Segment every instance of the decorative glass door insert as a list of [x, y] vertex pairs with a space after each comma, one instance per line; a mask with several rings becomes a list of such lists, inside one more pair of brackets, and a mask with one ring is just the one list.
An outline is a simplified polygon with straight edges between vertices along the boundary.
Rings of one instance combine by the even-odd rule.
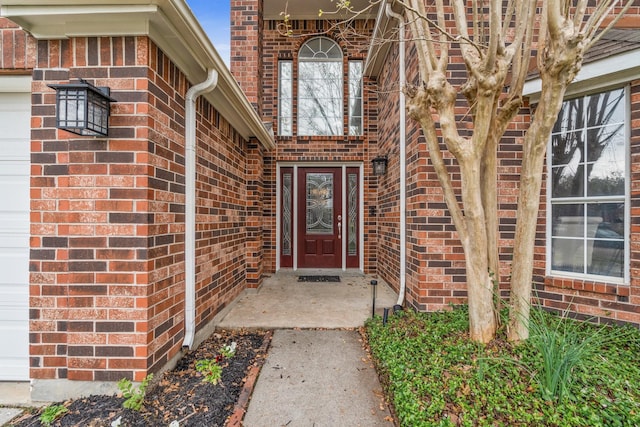
[[333, 215], [334, 211], [333, 195], [334, 179], [333, 173], [308, 173], [306, 177], [306, 230], [307, 234], [332, 234], [334, 231]]

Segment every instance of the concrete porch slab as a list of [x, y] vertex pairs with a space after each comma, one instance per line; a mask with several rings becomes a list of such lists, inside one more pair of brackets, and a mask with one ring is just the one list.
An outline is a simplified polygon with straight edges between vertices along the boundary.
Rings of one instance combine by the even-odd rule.
[[[228, 329], [243, 328], [278, 329], [283, 328], [324, 328], [331, 329], [360, 327], [372, 314], [372, 292], [370, 282], [374, 277], [357, 272], [326, 270], [299, 270], [295, 271], [282, 271], [265, 279], [263, 285], [257, 290], [246, 290], [226, 309], [218, 317], [216, 327]], [[376, 300], [376, 314], [382, 314], [384, 307], [391, 307], [397, 302], [397, 295], [382, 279], [378, 280]], [[321, 282], [298, 282], [297, 278], [302, 275], [340, 275], [341, 283]]]

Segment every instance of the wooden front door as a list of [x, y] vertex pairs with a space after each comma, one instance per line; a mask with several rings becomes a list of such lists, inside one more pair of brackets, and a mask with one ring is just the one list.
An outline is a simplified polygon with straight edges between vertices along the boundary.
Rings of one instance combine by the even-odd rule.
[[316, 168], [298, 168], [298, 267], [303, 268], [342, 268], [342, 240], [344, 231], [342, 205], [342, 169], [328, 167]]

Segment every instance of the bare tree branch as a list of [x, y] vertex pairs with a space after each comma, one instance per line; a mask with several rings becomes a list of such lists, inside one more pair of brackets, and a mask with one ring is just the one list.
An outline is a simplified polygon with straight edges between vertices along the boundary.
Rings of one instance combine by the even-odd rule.
[[[611, 4], [606, 10], [606, 13], [601, 16], [594, 24], [591, 18], [588, 21], [586, 25], [587, 28], [586, 37], [590, 40], [587, 46], [587, 49], [594, 45], [608, 30], [614, 27], [619, 20], [629, 9], [635, 0], [627, 0], [621, 12], [615, 15], [613, 19], [603, 28], [604, 23], [610, 14], [614, 9], [616, 1], [614, 0], [610, 0]], [[602, 30], [597, 35], [596, 32], [600, 30]]]

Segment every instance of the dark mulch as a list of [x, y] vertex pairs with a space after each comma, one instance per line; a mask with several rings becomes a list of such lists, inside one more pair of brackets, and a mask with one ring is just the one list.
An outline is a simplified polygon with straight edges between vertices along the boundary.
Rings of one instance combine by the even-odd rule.
[[[270, 335], [263, 331], [245, 332], [218, 331], [196, 349], [187, 353], [178, 363], [174, 369], [158, 376], [150, 385], [145, 398], [143, 409], [139, 412], [122, 408], [124, 398], [115, 396], [94, 396], [57, 403], [66, 406], [69, 411], [51, 426], [74, 426], [109, 427], [121, 416], [121, 427], [167, 426], [173, 421], [178, 421], [180, 427], [191, 426], [223, 426], [234, 410], [244, 385], [250, 367], [262, 365]], [[215, 385], [203, 381], [203, 375], [195, 370], [196, 361], [204, 359], [215, 359], [223, 345], [231, 344], [234, 340], [237, 344], [236, 354], [233, 358], [221, 360], [220, 364], [223, 368], [220, 382]], [[40, 426], [40, 411], [24, 414], [9, 425], [19, 427]]]

